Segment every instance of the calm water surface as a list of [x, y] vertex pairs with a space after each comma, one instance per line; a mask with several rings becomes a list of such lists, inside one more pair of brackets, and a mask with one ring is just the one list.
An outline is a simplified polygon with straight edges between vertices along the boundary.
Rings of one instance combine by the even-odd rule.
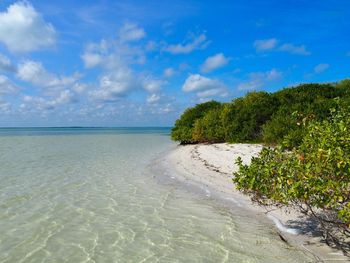
[[313, 262], [310, 258], [301, 252], [289, 247], [281, 241], [272, 227], [243, 214], [233, 214], [213, 200], [198, 195], [170, 184], [158, 183], [150, 166], [151, 161], [173, 145], [168, 136], [169, 129], [128, 129], [26, 129], [0, 129], [0, 262], [211, 262]]

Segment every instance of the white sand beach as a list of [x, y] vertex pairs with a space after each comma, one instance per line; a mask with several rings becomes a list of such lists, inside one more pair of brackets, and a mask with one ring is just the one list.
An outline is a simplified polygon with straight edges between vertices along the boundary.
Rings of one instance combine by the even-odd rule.
[[268, 211], [264, 208], [252, 203], [249, 197], [244, 195], [234, 188], [232, 181], [232, 173], [238, 169], [234, 162], [236, 158], [240, 156], [245, 163], [249, 163], [252, 157], [258, 155], [262, 148], [262, 145], [248, 144], [229, 144], [223, 143], [210, 145], [202, 144], [194, 145], [178, 146], [162, 159], [162, 164], [171, 169], [173, 169], [171, 175], [181, 182], [189, 183], [203, 190], [202, 193], [208, 197], [215, 196], [226, 204], [233, 206], [251, 210], [258, 218], [267, 217], [274, 223], [282, 239], [284, 239], [293, 246], [306, 251], [314, 255], [316, 261], [321, 262], [348, 262], [349, 258], [343, 255], [341, 251], [331, 248], [321, 241], [320, 236], [313, 233], [313, 227], [305, 217], [297, 211], [290, 209], [287, 211], [281, 209], [273, 208]]

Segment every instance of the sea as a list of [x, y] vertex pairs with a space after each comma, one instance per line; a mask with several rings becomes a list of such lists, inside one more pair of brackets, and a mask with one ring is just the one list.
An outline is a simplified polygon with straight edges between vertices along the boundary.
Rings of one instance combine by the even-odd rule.
[[[166, 173], [156, 166], [156, 161], [177, 145], [170, 138], [170, 128], [89, 128], [72, 127], [68, 128], [0, 128], [0, 262], [73, 262], [204, 262], [313, 262], [310, 256], [282, 241], [273, 225], [243, 212], [234, 213], [216, 200], [183, 187], [170, 179], [171, 166]], [[166, 183], [158, 178], [168, 176]]]

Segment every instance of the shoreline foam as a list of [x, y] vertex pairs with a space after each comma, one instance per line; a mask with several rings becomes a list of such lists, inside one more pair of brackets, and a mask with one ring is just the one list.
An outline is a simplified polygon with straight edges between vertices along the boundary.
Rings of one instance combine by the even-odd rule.
[[281, 238], [293, 246], [308, 253], [312, 254], [317, 262], [345, 262], [350, 259], [338, 250], [331, 248], [323, 242], [320, 236], [315, 234], [304, 215], [295, 210], [291, 209], [286, 210], [278, 208], [274, 208], [270, 211], [252, 203], [249, 197], [236, 190], [232, 182], [232, 173], [238, 169], [234, 162], [237, 157], [241, 157], [244, 163], [249, 163], [252, 157], [257, 156], [262, 149], [262, 145], [254, 144], [203, 144], [180, 146], [175, 147], [167, 154], [163, 156], [158, 164], [166, 169], [165, 176], [170, 176], [171, 180], [177, 180], [198, 190], [207, 197], [212, 197], [232, 209], [248, 209], [258, 218], [268, 218], [275, 226]]

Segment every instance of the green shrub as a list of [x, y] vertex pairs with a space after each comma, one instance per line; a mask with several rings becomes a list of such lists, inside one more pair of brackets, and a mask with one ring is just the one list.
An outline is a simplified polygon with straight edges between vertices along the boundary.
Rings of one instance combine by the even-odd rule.
[[300, 133], [303, 128], [300, 124], [300, 122], [297, 117], [297, 114], [292, 114], [289, 112], [290, 110], [283, 107], [272, 116], [271, 120], [266, 123], [262, 126], [263, 134], [263, 142], [270, 144], [278, 144], [282, 143], [285, 136], [289, 134], [293, 139], [294, 143], [293, 144], [301, 138]]
[[225, 137], [223, 125], [221, 116], [222, 114], [222, 107], [216, 108], [209, 111], [201, 118], [196, 120], [193, 131], [193, 140], [199, 142], [204, 143], [202, 142], [209, 143], [217, 143], [225, 141]]
[[224, 141], [233, 143], [250, 142], [263, 142], [274, 145], [283, 143], [285, 147], [290, 148], [299, 146], [305, 134], [305, 127], [299, 123], [307, 116], [313, 116], [314, 119], [320, 121], [329, 117], [329, 109], [335, 106], [334, 98], [339, 97], [341, 106], [350, 106], [350, 80], [344, 80], [340, 82], [331, 84], [303, 84], [296, 87], [287, 88], [271, 94], [266, 92], [253, 92], [247, 93], [244, 97], [238, 98], [229, 103], [221, 104], [218, 102], [212, 101], [196, 105], [195, 107], [187, 109], [176, 122], [171, 135], [173, 140], [178, 141], [182, 144], [204, 142], [220, 142]]
[[[264, 148], [259, 157], [253, 158], [250, 166], [243, 164], [241, 159], [236, 160], [240, 170], [235, 173], [233, 180], [239, 189], [252, 195], [253, 199], [264, 205], [271, 204], [284, 205], [297, 204], [301, 207], [306, 207], [308, 211], [323, 223], [331, 223], [349, 234], [350, 220], [350, 119], [349, 108], [341, 108], [337, 110], [333, 110], [330, 118], [322, 121], [312, 120], [304, 121], [306, 132], [299, 147], [295, 148], [291, 151], [284, 151], [281, 146], [274, 149]], [[323, 211], [323, 215], [317, 216], [316, 209]], [[332, 215], [325, 220], [324, 214]]]
[[224, 107], [222, 119], [224, 127], [226, 127], [225, 132], [225, 140], [231, 142], [242, 142], [257, 141], [261, 140], [262, 134], [262, 125], [270, 119], [277, 106], [274, 100], [269, 93], [263, 92], [251, 92], [246, 95], [233, 101], [231, 106]]
[[176, 120], [174, 128], [172, 129], [171, 136], [173, 140], [182, 142], [180, 144], [196, 143], [192, 136], [194, 124], [195, 124], [196, 120], [202, 118], [209, 110], [221, 107], [221, 103], [214, 101], [210, 101], [200, 104], [196, 105], [195, 107], [186, 109], [185, 111], [178, 120]]
[[334, 98], [342, 95], [343, 91], [334, 87], [334, 85], [328, 84], [304, 84], [297, 87], [284, 89], [275, 93], [272, 95], [278, 102], [279, 106], [277, 111], [275, 111], [271, 119], [263, 125], [263, 141], [270, 144], [278, 144], [287, 138], [290, 148], [299, 145], [304, 135], [304, 127], [300, 125], [301, 121], [304, 116], [313, 116], [315, 119], [320, 120], [326, 119], [329, 115], [329, 110], [336, 105], [335, 104]]

